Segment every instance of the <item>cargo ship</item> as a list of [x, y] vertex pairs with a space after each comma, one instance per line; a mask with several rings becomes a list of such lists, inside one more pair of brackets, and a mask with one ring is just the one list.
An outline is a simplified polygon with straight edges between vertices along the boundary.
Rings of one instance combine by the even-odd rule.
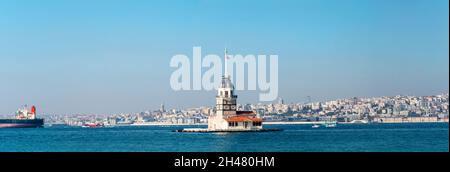
[[43, 127], [44, 123], [44, 119], [38, 119], [36, 116], [36, 107], [32, 106], [30, 110], [25, 106], [17, 111], [16, 114], [15, 119], [0, 119], [0, 128], [36, 128]]

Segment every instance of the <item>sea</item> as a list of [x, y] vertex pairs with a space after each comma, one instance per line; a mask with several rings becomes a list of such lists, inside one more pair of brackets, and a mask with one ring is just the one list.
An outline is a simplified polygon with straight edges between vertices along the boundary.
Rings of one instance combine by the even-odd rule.
[[339, 124], [333, 128], [322, 127], [313, 129], [311, 125], [302, 124], [290, 125], [264, 125], [265, 128], [278, 128], [284, 130], [277, 132], [255, 132], [233, 133], [186, 133], [172, 132], [175, 130], [185, 128], [201, 128], [207, 126], [127, 126], [119, 127], [87, 128], [63, 126], [55, 126], [40, 128], [30, 128], [0, 129], [0, 152], [449, 152], [449, 123], [403, 123], [401, 124]]

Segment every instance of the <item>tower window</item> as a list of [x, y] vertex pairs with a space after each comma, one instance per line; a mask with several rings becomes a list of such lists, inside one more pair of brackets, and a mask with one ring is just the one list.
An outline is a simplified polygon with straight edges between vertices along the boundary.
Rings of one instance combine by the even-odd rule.
[[225, 97], [228, 97], [228, 91], [225, 91]]

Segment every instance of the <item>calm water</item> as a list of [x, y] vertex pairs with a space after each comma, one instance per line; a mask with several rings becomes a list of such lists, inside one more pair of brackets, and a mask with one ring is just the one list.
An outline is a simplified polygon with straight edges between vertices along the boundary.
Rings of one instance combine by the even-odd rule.
[[335, 151], [339, 152], [356, 151], [444, 151], [449, 152], [449, 128], [448, 123], [423, 123], [421, 124], [342, 124], [334, 128], [320, 128], [314, 129], [309, 125], [266, 125], [265, 128], [281, 128], [285, 130], [281, 132], [247, 133], [228, 133], [224, 134], [214, 133], [176, 133], [172, 131], [186, 126], [176, 126], [166, 127], [156, 126], [134, 127], [92, 128], [56, 127], [29, 129], [0, 129], [0, 151], [87, 151], [155, 151], [159, 152], [186, 151], [231, 151], [235, 152], [248, 151], [282, 152], [291, 151]]

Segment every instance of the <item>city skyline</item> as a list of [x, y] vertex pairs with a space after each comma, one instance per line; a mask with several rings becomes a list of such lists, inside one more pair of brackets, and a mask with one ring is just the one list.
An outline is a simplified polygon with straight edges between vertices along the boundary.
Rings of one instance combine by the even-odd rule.
[[[7, 1], [0, 1], [0, 114], [10, 114], [22, 105], [37, 105], [38, 113], [59, 114], [69, 113], [108, 114], [123, 112], [134, 112], [146, 109], [157, 109], [163, 102], [170, 108], [181, 108], [205, 106], [212, 106], [216, 91], [173, 91], [169, 84], [170, 75], [174, 69], [169, 66], [170, 58], [177, 54], [191, 54], [193, 46], [202, 46], [205, 54], [221, 54], [224, 48], [228, 48], [231, 54], [279, 54], [279, 96], [290, 102], [306, 102], [309, 95], [316, 101], [332, 100], [337, 98], [407, 95], [421, 96], [448, 93], [449, 69], [448, 1], [426, 1], [422, 0], [404, 1], [381, 1], [377, 0], [351, 1], [286, 1], [279, 3], [272, 1], [245, 2], [237, 1], [193, 1], [189, 3], [166, 3], [162, 1], [134, 1], [124, 4], [119, 1], [68, 1], [62, 2], [51, 0], [38, 1]], [[237, 91], [241, 98], [239, 104], [257, 103], [258, 95], [253, 91]]]
[[[282, 98], [276, 102], [265, 104], [237, 104], [236, 109], [242, 111], [250, 111], [257, 112], [267, 122], [286, 122], [301, 121], [305, 122], [320, 121], [331, 121], [348, 122], [362, 120], [366, 122], [372, 122], [381, 119], [396, 122], [408, 121], [412, 120], [422, 122], [431, 122], [432, 119], [435, 122], [448, 120], [448, 93], [444, 94], [425, 96], [391, 96], [359, 98], [348, 98], [317, 102], [293, 103], [286, 103]], [[105, 125], [115, 125], [118, 121], [122, 125], [142, 125], [151, 124], [155, 125], [176, 124], [205, 124], [209, 116], [215, 114], [216, 107], [212, 106], [193, 107], [182, 109], [170, 109], [163, 104], [157, 109], [150, 109], [137, 112], [132, 112], [108, 114], [47, 114], [43, 115], [49, 124], [63, 124], [79, 126], [87, 123], [91, 123]]]
[[[389, 99], [399, 97], [422, 98], [447, 96], [448, 98], [449, 92], [432, 95], [392, 95], [378, 96], [356, 97], [347, 97], [332, 99], [319, 100], [315, 100], [310, 96], [306, 97], [306, 101], [298, 102], [287, 101], [280, 96], [277, 100], [266, 102], [258, 102], [254, 103], [246, 102], [242, 102], [236, 101], [240, 111], [247, 106], [260, 106], [279, 105], [281, 104], [289, 106], [294, 105], [301, 105], [306, 106], [311, 105], [326, 104], [331, 102], [342, 101], [347, 101], [355, 99]], [[81, 113], [77, 112], [53, 113], [41, 113], [41, 115], [47, 116], [51, 116], [55, 115], [60, 116], [75, 115], [100, 116], [123, 115], [135, 115], [144, 112], [156, 112], [161, 111], [162, 107], [166, 112], [173, 111], [181, 112], [188, 111], [194, 109], [214, 109], [215, 105], [213, 104], [205, 104], [197, 106], [179, 107], [181, 106], [173, 106], [164, 102], [163, 102], [156, 107], [150, 108], [144, 108], [137, 110], [125, 112], [126, 111], [107, 113]], [[35, 105], [25, 104], [15, 109], [29, 108]], [[5, 117], [11, 116], [11, 113], [7, 114], [0, 114], [0, 118]]]

